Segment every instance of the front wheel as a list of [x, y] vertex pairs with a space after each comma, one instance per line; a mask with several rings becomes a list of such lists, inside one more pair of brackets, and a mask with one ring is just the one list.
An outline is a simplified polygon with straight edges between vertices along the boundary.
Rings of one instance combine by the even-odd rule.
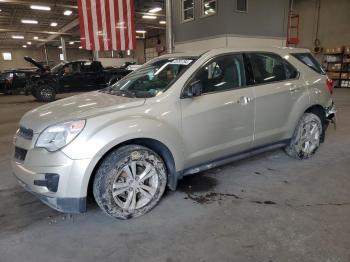
[[321, 138], [323, 130], [322, 123], [319, 116], [313, 113], [304, 113], [299, 122], [294, 133], [293, 137], [290, 142], [290, 143], [285, 149], [286, 153], [290, 156], [297, 159], [306, 159], [311, 157], [316, 152], [320, 145]]
[[38, 90], [36, 92], [36, 96], [35, 96], [39, 101], [44, 102], [50, 102], [54, 101], [56, 96], [56, 92], [54, 88], [45, 85], [43, 86], [38, 88]]
[[128, 219], [140, 216], [146, 213], [158, 204], [165, 190], [167, 182], [167, 174], [165, 164], [159, 155], [148, 148], [137, 145], [127, 145], [113, 151], [107, 155], [100, 165], [94, 178], [93, 189], [94, 196], [97, 203], [103, 211], [114, 218], [123, 219]]

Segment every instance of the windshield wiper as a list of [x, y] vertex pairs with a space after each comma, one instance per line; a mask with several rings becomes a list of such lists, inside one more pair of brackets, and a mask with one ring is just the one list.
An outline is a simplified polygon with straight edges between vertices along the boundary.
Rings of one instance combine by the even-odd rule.
[[107, 90], [109, 91], [108, 93], [112, 95], [123, 96], [131, 97], [132, 98], [136, 98], [136, 96], [135, 92], [130, 91], [126, 90]]

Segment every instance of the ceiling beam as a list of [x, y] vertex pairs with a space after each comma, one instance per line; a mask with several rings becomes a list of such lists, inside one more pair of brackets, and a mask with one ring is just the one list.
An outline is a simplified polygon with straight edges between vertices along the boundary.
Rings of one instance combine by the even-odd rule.
[[[57, 31], [60, 33], [68, 33], [66, 32], [74, 28], [79, 25], [79, 19], [77, 19], [79, 18], [75, 19], [71, 22], [67, 24], [59, 30]], [[51, 35], [45, 40], [47, 41], [51, 41], [55, 39], [58, 35]], [[36, 46], [39, 47], [41, 46], [45, 43], [40, 43]]]
[[62, 4], [55, 2], [53, 4], [53, 1], [48, 2], [44, 1], [36, 1], [18, 0], [1, 0], [0, 3], [12, 4], [17, 5], [27, 5], [25, 6], [34, 5], [44, 5], [53, 7], [57, 6], [58, 7], [69, 8], [73, 9], [77, 9], [77, 7], [76, 5], [72, 5]]
[[63, 32], [45, 31], [41, 31], [22, 29], [7, 27], [9, 28], [0, 28], [0, 33], [3, 32], [13, 32], [30, 33], [40, 34], [57, 35], [72, 35], [69, 33]]

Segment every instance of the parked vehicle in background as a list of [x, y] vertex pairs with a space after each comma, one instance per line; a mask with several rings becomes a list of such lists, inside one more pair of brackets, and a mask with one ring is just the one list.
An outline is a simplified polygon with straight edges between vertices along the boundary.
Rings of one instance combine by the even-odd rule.
[[323, 142], [327, 125], [335, 116], [335, 108], [332, 98], [332, 85], [316, 61], [304, 58], [311, 55], [309, 51], [304, 49], [276, 48], [239, 48], [233, 49], [217, 49], [202, 53], [170, 54], [152, 60], [113, 85], [101, 90], [67, 98], [37, 108], [23, 115], [15, 140], [15, 151], [12, 161], [13, 171], [20, 184], [50, 206], [62, 212], [85, 212], [89, 184], [92, 188], [96, 202], [105, 213], [116, 218], [127, 219], [145, 214], [159, 202], [167, 186], [173, 190], [177, 189], [177, 179], [268, 150], [284, 147], [288, 155], [299, 160], [310, 158]]
[[89, 91], [101, 89], [116, 82], [131, 72], [132, 71], [122, 68], [111, 68], [105, 69], [99, 61], [84, 61], [62, 62], [50, 69], [42, 65], [29, 57], [25, 57], [25, 60], [31, 63], [37, 67], [38, 71], [27, 83], [26, 88], [27, 92], [31, 94], [40, 101], [49, 102], [55, 100], [56, 93]]
[[4, 72], [0, 74], [0, 93], [10, 94], [14, 94], [19, 93], [25, 91], [25, 89], [26, 83], [28, 79], [35, 74], [35, 70], [31, 69], [14, 69], [12, 70], [7, 70]]

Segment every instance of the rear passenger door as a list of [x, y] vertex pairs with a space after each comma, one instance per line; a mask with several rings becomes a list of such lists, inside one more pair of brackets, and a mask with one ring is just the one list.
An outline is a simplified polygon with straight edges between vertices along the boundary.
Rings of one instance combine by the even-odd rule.
[[248, 58], [252, 73], [254, 78], [255, 110], [255, 118], [254, 147], [256, 147], [280, 141], [290, 137], [286, 137], [289, 130], [288, 123], [293, 106], [302, 92], [302, 83], [299, 79], [299, 73], [285, 58], [273, 53], [255, 53], [246, 53], [246, 58]]

